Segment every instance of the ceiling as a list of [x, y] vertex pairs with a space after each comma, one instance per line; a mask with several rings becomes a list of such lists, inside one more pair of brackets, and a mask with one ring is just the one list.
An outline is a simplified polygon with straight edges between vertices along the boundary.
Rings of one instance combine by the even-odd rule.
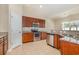
[[[25, 9], [23, 9], [24, 13], [22, 13], [26, 16], [29, 16], [39, 18], [46, 18], [44, 19], [48, 18], [51, 18], [55, 15], [62, 13], [69, 10], [73, 8], [79, 7], [79, 4], [25, 4], [23, 8]], [[40, 5], [41, 5], [41, 6], [40, 7]]]

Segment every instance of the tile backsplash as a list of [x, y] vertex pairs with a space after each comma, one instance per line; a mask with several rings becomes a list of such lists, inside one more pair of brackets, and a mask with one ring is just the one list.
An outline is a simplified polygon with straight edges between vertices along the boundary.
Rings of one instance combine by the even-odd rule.
[[[51, 30], [53, 29], [43, 28], [38, 28], [38, 31], [47, 32], [47, 33], [51, 33]], [[32, 27], [23, 27], [22, 30], [24, 32], [31, 32]]]

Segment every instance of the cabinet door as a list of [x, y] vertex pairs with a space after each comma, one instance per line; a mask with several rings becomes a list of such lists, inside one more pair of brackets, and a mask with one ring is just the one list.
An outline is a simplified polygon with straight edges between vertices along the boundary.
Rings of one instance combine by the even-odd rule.
[[39, 27], [41, 28], [45, 28], [45, 20], [39, 20]]
[[69, 48], [70, 48], [69, 54], [74, 55], [79, 55], [79, 45], [77, 44], [71, 43]]
[[28, 33], [23, 33], [22, 39], [23, 41], [23, 43], [32, 42], [34, 37], [32, 32]]
[[54, 36], [54, 47], [57, 48], [58, 48], [58, 35], [56, 33]]
[[22, 16], [22, 27], [28, 26], [26, 24], [26, 17], [24, 16]]
[[6, 54], [8, 49], [8, 39], [6, 35], [4, 38], [4, 54]]
[[3, 55], [3, 42], [1, 42], [0, 45], [0, 55]]
[[64, 41], [62, 43], [62, 48], [64, 56], [65, 55], [69, 55], [69, 53], [70, 47], [69, 49], [70, 45], [68, 42]]
[[40, 36], [41, 40], [47, 39], [47, 33], [45, 32], [41, 32]]
[[33, 19], [30, 17], [28, 17], [22, 16], [22, 26], [25, 27], [31, 27], [33, 22]]
[[54, 34], [54, 47], [58, 49], [60, 48], [60, 36], [58, 34]]
[[60, 49], [60, 36], [59, 34], [57, 39], [59, 40], [57, 41], [58, 43], [57, 46], [58, 44], [57, 48]]
[[61, 45], [60, 43], [61, 50], [61, 54], [68, 55], [79, 55], [79, 45], [77, 44], [76, 44], [66, 41], [61, 40]]

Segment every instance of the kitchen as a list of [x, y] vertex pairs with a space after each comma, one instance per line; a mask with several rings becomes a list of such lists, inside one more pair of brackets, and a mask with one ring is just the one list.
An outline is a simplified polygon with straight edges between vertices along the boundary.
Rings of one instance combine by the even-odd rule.
[[[42, 17], [43, 14], [41, 14], [45, 10], [41, 11], [41, 9], [45, 8], [46, 9], [46, 7], [43, 7], [44, 5], [40, 5], [41, 7], [40, 8], [37, 8], [39, 5], [35, 6], [35, 5], [33, 5], [31, 6], [31, 5], [26, 5], [26, 6], [24, 6], [25, 8], [23, 9], [24, 10], [24, 15], [22, 21], [23, 23], [22, 24], [23, 25], [23, 32], [25, 30], [25, 32], [29, 31], [28, 32], [30, 32], [30, 34], [29, 33], [26, 33], [30, 35], [27, 35], [26, 34], [24, 35], [24, 32], [22, 37], [23, 37], [23, 39], [27, 39], [28, 37], [30, 37], [29, 39], [30, 39], [30, 42], [33, 42], [34, 41], [46, 40], [47, 43], [50, 46], [54, 47], [54, 48], [58, 49], [61, 52], [61, 54], [67, 54], [67, 55], [69, 54], [72, 55], [72, 54], [79, 54], [78, 49], [79, 49], [78, 47], [79, 45], [77, 44], [76, 46], [75, 44], [72, 44], [72, 41], [74, 43], [76, 42], [77, 43], [78, 41], [74, 40], [74, 37], [77, 36], [78, 31], [77, 31], [77, 27], [78, 27], [78, 20], [77, 19], [78, 19], [78, 12], [77, 11], [78, 11], [78, 8], [73, 8], [65, 12], [61, 13], [57, 15], [55, 15], [52, 17], [53, 20], [50, 20], [50, 19], [46, 19], [45, 18], [44, 19]], [[65, 42], [65, 40], [67, 40], [67, 39], [71, 39], [69, 40], [69, 45], [67, 45], [68, 43], [67, 44], [63, 43], [63, 38]], [[69, 35], [68, 38], [65, 38], [65, 33], [66, 35]], [[36, 13], [34, 13], [34, 10], [36, 10]], [[23, 21], [24, 19], [27, 20], [27, 21]], [[39, 14], [38, 15], [36, 13], [38, 13], [39, 10]], [[32, 9], [30, 10], [30, 6]], [[65, 25], [65, 23], [69, 23]], [[74, 36], [72, 38], [70, 36]], [[42, 16], [40, 17], [39, 14]], [[36, 33], [37, 37], [35, 36]], [[74, 24], [77, 26], [74, 26]], [[33, 15], [32, 13], [34, 13]], [[28, 21], [29, 19], [30, 21]], [[66, 29], [64, 29], [66, 27]], [[76, 29], [74, 29], [76, 27]], [[25, 29], [27, 29], [27, 31]], [[74, 49], [72, 49], [73, 47]], [[27, 28], [24, 28], [27, 27]], [[74, 52], [71, 52], [74, 51]], [[33, 12], [31, 13], [31, 12]], [[27, 16], [27, 15], [29, 15]], [[32, 15], [30, 16], [30, 15]], [[26, 17], [24, 18], [24, 17]], [[31, 20], [31, 19], [33, 19]], [[39, 20], [37, 21], [37, 20]], [[61, 20], [59, 21], [59, 20]], [[50, 22], [48, 23], [48, 22]], [[70, 28], [68, 29], [68, 28]], [[24, 37], [25, 36], [25, 38]], [[27, 38], [26, 37], [27, 36]], [[68, 46], [66, 47], [66, 46]], [[49, 5], [48, 5], [49, 6]], [[28, 8], [28, 9], [27, 9]], [[36, 8], [37, 8], [37, 9]], [[47, 9], [48, 10], [48, 9]], [[30, 11], [29, 10], [30, 10]], [[37, 11], [38, 10], [38, 11]], [[52, 11], [53, 12], [53, 11]], [[44, 14], [45, 15], [45, 14]], [[29, 17], [28, 16], [29, 16]], [[39, 17], [38, 16], [39, 16]], [[69, 24], [69, 25], [68, 24]], [[68, 25], [68, 26], [67, 26]], [[61, 43], [62, 42], [62, 43]], [[75, 46], [74, 46], [75, 45]], [[69, 49], [68, 49], [69, 48]]]
[[[7, 32], [3, 34], [5, 34], [5, 36], [2, 34], [0, 34], [4, 37], [7, 36], [8, 34], [8, 40], [5, 41], [8, 43], [3, 42], [2, 44], [5, 44], [6, 46], [6, 50], [8, 51], [2, 54], [6, 54], [7, 53], [8, 55], [13, 54], [22, 54], [26, 55], [31, 54], [44, 54], [49, 55], [47, 54], [56, 55], [79, 55], [79, 42], [78, 38], [79, 34], [79, 10], [78, 12], [79, 8], [78, 7], [79, 5], [71, 4], [72, 5], [67, 4], [69, 5], [64, 4], [62, 7], [62, 4], [54, 4], [46, 5], [48, 4], [43, 5], [37, 4], [35, 5], [31, 4], [17, 5], [19, 4], [15, 5], [16, 4], [12, 5], [6, 5], [8, 6], [7, 8], [4, 4], [5, 7], [1, 10], [4, 12], [4, 10], [6, 10], [4, 14], [2, 13], [1, 16], [2, 14], [8, 17], [2, 17], [2, 18], [6, 18], [4, 20], [6, 20], [5, 23], [5, 28], [4, 26], [3, 19], [0, 21], [2, 24], [3, 25], [0, 25], [2, 28], [0, 30], [2, 32]], [[3, 39], [2, 37], [2, 40], [0, 42], [2, 42]], [[1, 52], [2, 50], [2, 49], [0, 50]], [[1, 48], [3, 47], [0, 47], [0, 49]], [[9, 14], [8, 16], [7, 14], [8, 14]], [[2, 46], [4, 45], [0, 45]], [[8, 46], [8, 50], [7, 48]]]

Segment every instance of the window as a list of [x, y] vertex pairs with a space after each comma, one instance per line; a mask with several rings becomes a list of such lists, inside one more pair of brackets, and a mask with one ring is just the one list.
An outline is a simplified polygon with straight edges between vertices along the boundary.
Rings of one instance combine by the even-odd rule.
[[71, 30], [76, 30], [76, 27], [71, 27]]
[[70, 30], [70, 26], [69, 28], [70, 25], [69, 22], [63, 22], [62, 25], [62, 30]]
[[77, 27], [78, 32], [79, 31], [79, 27]]
[[78, 32], [79, 30], [79, 21], [76, 22], [77, 30]]
[[77, 21], [65, 22], [63, 22], [62, 25], [62, 30], [73, 30], [71, 31], [75, 30], [79, 31], [79, 20], [75, 20]]

